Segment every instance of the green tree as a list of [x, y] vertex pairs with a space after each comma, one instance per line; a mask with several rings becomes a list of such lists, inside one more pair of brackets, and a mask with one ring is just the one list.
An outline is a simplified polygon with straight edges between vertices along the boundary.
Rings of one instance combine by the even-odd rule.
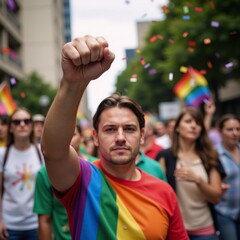
[[41, 96], [46, 95], [44, 96], [48, 96], [50, 101], [49, 106], [53, 100], [56, 93], [56, 89], [55, 89], [50, 85], [44, 82], [42, 78], [35, 72], [33, 72], [24, 79], [20, 81], [18, 81], [16, 85], [12, 86], [11, 90], [13, 98], [14, 98], [16, 102], [19, 107], [25, 107], [33, 114], [40, 113], [44, 113], [45, 115], [45, 111], [43, 112], [42, 106], [41, 106], [39, 101]]
[[[136, 61], [139, 61], [139, 55], [135, 60], [136, 67], [135, 72], [138, 76], [139, 81], [134, 86], [134, 91], [132, 90], [133, 86], [128, 82], [125, 83], [125, 89], [128, 89], [129, 96], [134, 93], [140, 95], [142, 100], [140, 104], [144, 105], [148, 110], [157, 109], [159, 102], [173, 100], [175, 97], [172, 91], [173, 87], [179, 80], [183, 74], [180, 70], [181, 66], [191, 66], [199, 70], [204, 70], [206, 78], [218, 104], [218, 90], [220, 86], [224, 86], [229, 78], [240, 79], [239, 65], [240, 53], [240, 49], [238, 46], [240, 38], [240, 16], [238, 12], [240, 8], [240, 4], [239, 0], [235, 0], [223, 1], [219, 0], [211, 1], [199, 1], [201, 0], [184, 1], [170, 0], [168, 6], [169, 12], [165, 14], [165, 19], [154, 24], [153, 25], [146, 37], [146, 45], [141, 51], [141, 57], [151, 64], [151, 68], [155, 68], [158, 72], [153, 75], [149, 75], [148, 71], [139, 63], [137, 65]], [[131, 75], [131, 65], [123, 73], [124, 76]], [[118, 82], [122, 81], [121, 74], [117, 80], [116, 88], [119, 86]], [[172, 74], [174, 80], [169, 79], [169, 74]], [[155, 41], [148, 41], [155, 37]]]

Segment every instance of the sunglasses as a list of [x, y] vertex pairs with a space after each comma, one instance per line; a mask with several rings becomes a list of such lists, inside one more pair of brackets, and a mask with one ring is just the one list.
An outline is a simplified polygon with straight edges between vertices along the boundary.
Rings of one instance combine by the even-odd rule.
[[31, 123], [32, 123], [32, 119], [31, 118], [28, 118], [24, 119], [12, 119], [11, 122], [12, 123], [17, 126], [21, 124], [21, 122], [24, 122], [25, 125], [27, 125]]

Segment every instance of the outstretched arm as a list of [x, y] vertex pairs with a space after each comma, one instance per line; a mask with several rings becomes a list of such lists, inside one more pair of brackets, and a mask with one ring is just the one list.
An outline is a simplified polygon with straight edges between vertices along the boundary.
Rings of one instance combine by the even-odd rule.
[[44, 157], [49, 178], [53, 186], [59, 191], [64, 192], [72, 186], [80, 172], [77, 154], [70, 144], [74, 131], [77, 111], [81, 98], [86, 88], [90, 81], [96, 79], [109, 69], [115, 57], [113, 53], [109, 50], [107, 41], [101, 37], [96, 38], [88, 35], [74, 39], [73, 41], [64, 45], [62, 52], [62, 63], [63, 75], [60, 86], [53, 102], [46, 117], [42, 139], [42, 150]]
[[212, 119], [213, 121], [213, 116], [216, 110], [216, 107], [214, 102], [213, 99], [210, 99], [209, 101], [205, 103], [204, 108], [204, 124], [207, 131], [208, 131], [211, 129]]

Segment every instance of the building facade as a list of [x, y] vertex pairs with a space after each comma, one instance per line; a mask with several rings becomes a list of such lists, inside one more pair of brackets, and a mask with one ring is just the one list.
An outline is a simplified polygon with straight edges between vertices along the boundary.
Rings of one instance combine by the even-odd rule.
[[[37, 72], [39, 76], [41, 76], [43, 80], [51, 85], [56, 89], [59, 85], [62, 74], [60, 61], [61, 55], [61, 50], [65, 42], [71, 41], [71, 11], [70, 0], [43, 0], [39, 1], [27, 0], [0, 0], [0, 82], [5, 81], [9, 82], [12, 79], [22, 80], [27, 75], [33, 72]], [[86, 93], [81, 104], [81, 111], [85, 114], [89, 114]]]

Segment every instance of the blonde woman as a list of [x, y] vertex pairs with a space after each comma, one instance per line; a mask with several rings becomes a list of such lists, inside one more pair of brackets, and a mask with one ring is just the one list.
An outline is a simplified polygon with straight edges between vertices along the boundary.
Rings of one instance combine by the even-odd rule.
[[38, 224], [37, 215], [32, 212], [33, 204], [33, 198], [35, 183], [35, 177], [42, 164], [42, 159], [39, 150], [34, 142], [32, 117], [30, 113], [25, 109], [20, 108], [15, 111], [10, 118], [8, 132], [6, 148], [2, 148], [0, 151], [0, 189], [2, 189], [0, 197], [1, 216], [0, 217], [0, 239], [17, 240], [23, 239], [26, 240], [33, 240], [37, 239], [37, 232]]

